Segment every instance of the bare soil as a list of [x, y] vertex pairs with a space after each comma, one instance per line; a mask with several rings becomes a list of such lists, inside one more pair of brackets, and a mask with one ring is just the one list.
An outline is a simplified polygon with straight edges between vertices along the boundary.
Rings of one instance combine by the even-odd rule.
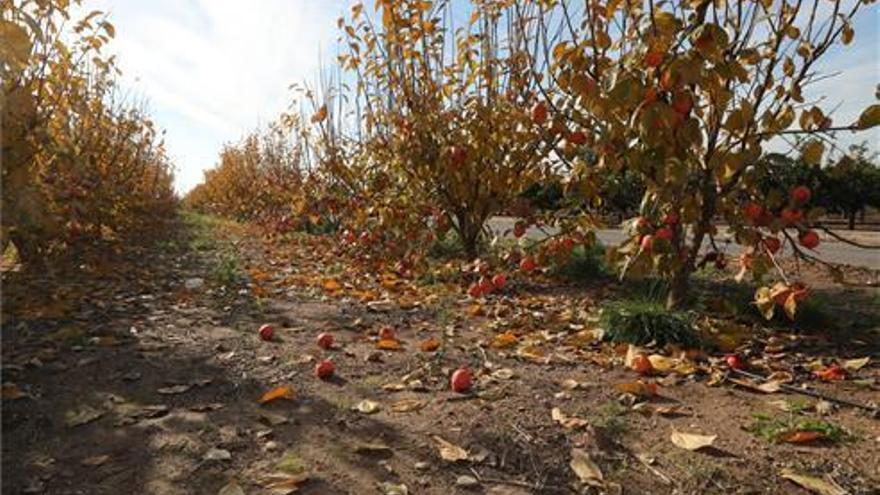
[[[286, 493], [271, 481], [286, 480], [288, 493], [319, 494], [409, 493], [425, 494], [632, 493], [682, 494], [813, 493], [779, 475], [786, 469], [832, 481], [851, 494], [877, 493], [880, 485], [880, 423], [872, 412], [841, 405], [822, 417], [852, 434], [840, 443], [794, 444], [769, 442], [745, 430], [757, 413], [780, 415], [778, 400], [817, 400], [784, 393], [763, 394], [722, 381], [711, 387], [707, 372], [659, 378], [659, 396], [640, 401], [614, 387], [640, 378], [620, 365], [621, 351], [599, 343], [557, 348], [548, 345], [539, 358], [485, 345], [493, 339], [489, 324], [524, 306], [536, 331], [574, 332], [581, 327], [555, 320], [562, 299], [568, 309], [588, 309], [619, 289], [605, 280], [584, 287], [537, 282], [493, 298], [477, 309], [458, 295], [373, 309], [356, 299], [294, 282], [317, 253], [285, 254], [249, 229], [215, 223], [179, 222], [168, 226], [164, 242], [131, 246], [122, 253], [82, 259], [79, 266], [56, 272], [6, 272], [3, 281], [2, 493], [14, 494], [183, 494]], [[840, 288], [851, 311], [840, 314], [839, 333], [795, 333], [769, 328], [760, 337], [784, 340], [787, 351], [775, 359], [820, 391], [863, 404], [880, 403], [877, 380], [880, 375], [880, 329], [866, 322], [878, 314], [876, 287]], [[873, 359], [842, 382], [818, 383], [799, 367], [804, 360], [865, 357]], [[603, 472], [601, 487], [583, 487], [569, 465], [572, 447], [585, 450]], [[711, 449], [685, 450], [669, 441], [672, 431], [718, 435]], [[449, 391], [448, 374], [466, 364], [477, 374], [473, 393], [459, 394]], [[390, 324], [404, 347], [399, 350], [377, 350], [375, 332]], [[453, 462], [442, 459], [435, 435], [466, 450], [469, 458]], [[316, 361], [331, 358], [337, 369], [334, 379], [325, 382], [312, 376]], [[260, 395], [277, 386], [290, 386], [295, 397], [259, 404]], [[550, 418], [552, 407], [587, 421], [578, 428], [567, 428]], [[315, 336], [322, 331], [334, 332], [337, 346], [328, 352], [316, 347]], [[255, 330], [265, 322], [276, 326], [274, 342], [260, 341]], [[437, 352], [421, 352], [420, 343], [432, 337], [443, 344]], [[376, 402], [380, 410], [369, 415], [355, 408], [365, 400]], [[419, 402], [417, 411], [396, 412], [406, 398]], [[678, 409], [674, 416], [656, 413], [663, 406]], [[568, 379], [579, 383], [573, 390], [561, 386]], [[547, 334], [548, 343], [567, 337]]]

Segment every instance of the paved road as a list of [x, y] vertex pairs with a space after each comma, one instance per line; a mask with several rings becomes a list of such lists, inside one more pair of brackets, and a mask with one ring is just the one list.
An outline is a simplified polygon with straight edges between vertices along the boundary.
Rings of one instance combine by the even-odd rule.
[[[815, 254], [821, 259], [835, 263], [840, 263], [880, 270], [880, 250], [874, 249], [864, 249], [831, 239], [824, 239], [819, 247], [815, 250]], [[627, 237], [618, 229], [602, 229], [597, 232], [597, 237], [605, 244], [617, 244]], [[508, 217], [495, 217], [490, 222], [491, 228], [497, 232], [512, 229], [515, 219]], [[880, 245], [880, 233], [870, 232], [863, 235], [865, 244]], [[728, 255], [735, 256], [739, 254], [740, 246], [730, 243], [724, 248]], [[526, 235], [531, 238], [539, 238], [545, 235], [541, 230], [532, 228], [528, 230]], [[547, 229], [548, 233], [553, 233], [554, 229]]]

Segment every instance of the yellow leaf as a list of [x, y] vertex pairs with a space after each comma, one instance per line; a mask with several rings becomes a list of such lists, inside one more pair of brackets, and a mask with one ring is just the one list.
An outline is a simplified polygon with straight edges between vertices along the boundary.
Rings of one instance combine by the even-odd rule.
[[322, 105], [317, 111], [311, 118], [311, 123], [319, 123], [326, 119], [327, 115], [327, 109], [326, 105]]
[[454, 462], [468, 459], [468, 453], [465, 449], [446, 440], [439, 436], [435, 435], [432, 437], [437, 445], [441, 458], [447, 461]]
[[847, 360], [842, 363], [844, 369], [851, 371], [856, 371], [867, 365], [870, 360], [870, 357], [863, 357], [865, 358], [853, 359]]
[[259, 403], [264, 404], [280, 399], [293, 400], [295, 396], [294, 390], [288, 386], [279, 386], [263, 394], [258, 400]]
[[789, 480], [800, 486], [809, 490], [814, 493], [821, 495], [846, 495], [849, 493], [832, 480], [828, 481], [823, 479], [807, 475], [797, 473], [789, 469], [785, 469], [780, 474], [781, 477]]
[[22, 392], [16, 384], [11, 383], [7, 383], [2, 385], [2, 393], [0, 396], [4, 400], [14, 400], [22, 398], [28, 396], [23, 392]]
[[404, 413], [413, 412], [421, 409], [425, 407], [426, 401], [414, 399], [404, 399], [394, 403], [391, 407], [391, 411], [398, 413]]
[[582, 482], [592, 486], [603, 486], [603, 474], [600, 469], [585, 450], [573, 448], [571, 452], [571, 456], [570, 467]]
[[551, 419], [556, 422], [557, 422], [567, 429], [578, 429], [590, 425], [588, 421], [581, 418], [565, 415], [558, 406], [551, 409]]
[[880, 104], [873, 104], [862, 112], [858, 120], [858, 127], [861, 129], [866, 129], [880, 125]]
[[805, 163], [812, 165], [817, 165], [821, 163], [822, 156], [824, 152], [824, 145], [821, 141], [813, 139], [806, 143], [802, 149], [802, 158]]
[[711, 446], [713, 442], [717, 439], [717, 435], [704, 435], [685, 433], [673, 431], [670, 439], [674, 445], [687, 450], [693, 451]]
[[6, 20], [0, 20], [0, 39], [2, 39], [2, 43], [0, 43], [0, 59], [22, 66], [26, 65], [29, 57], [32, 45], [27, 32], [22, 26]]

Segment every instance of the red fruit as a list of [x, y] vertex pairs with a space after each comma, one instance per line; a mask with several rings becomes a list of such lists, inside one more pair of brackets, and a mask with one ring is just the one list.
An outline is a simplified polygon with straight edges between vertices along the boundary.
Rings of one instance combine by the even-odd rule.
[[546, 122], [548, 115], [547, 109], [545, 103], [538, 101], [540, 102], [535, 103], [531, 109], [531, 118], [534, 123], [538, 125], [542, 125]]
[[801, 222], [803, 218], [803, 214], [801, 210], [789, 208], [786, 208], [781, 211], [780, 216], [785, 226], [792, 226], [797, 224]]
[[586, 134], [580, 131], [574, 131], [567, 136], [568, 141], [575, 145], [582, 145], [587, 142], [587, 138]]
[[687, 93], [678, 93], [673, 97], [672, 107], [675, 112], [683, 116], [685, 116], [689, 114], [693, 106], [693, 100], [691, 96]]
[[820, 242], [818, 234], [812, 230], [808, 230], [799, 237], [800, 244], [804, 247], [808, 249], [814, 249], [818, 246]]
[[638, 373], [642, 375], [647, 375], [652, 374], [654, 370], [652, 365], [649, 359], [643, 354], [639, 354], [634, 357], [631, 363], [631, 369]]
[[506, 284], [506, 276], [502, 274], [496, 274], [492, 279], [492, 283], [495, 289], [499, 290], [503, 289]]
[[669, 212], [671, 213], [666, 214], [663, 220], [665, 224], [670, 226], [674, 226], [678, 224], [680, 220], [680, 218], [678, 214], [673, 212]]
[[778, 252], [781, 247], [781, 242], [778, 238], [774, 237], [767, 237], [762, 241], [765, 248], [772, 254]]
[[475, 283], [470, 286], [469, 287], [467, 293], [470, 297], [474, 298], [478, 298], [481, 297], [482, 293], [482, 288], [481, 290], [479, 283]]
[[483, 294], [487, 294], [491, 293], [494, 289], [494, 285], [491, 279], [487, 276], [482, 276], [478, 283], [480, 289]]
[[652, 87], [647, 89], [644, 97], [644, 101], [646, 105], [655, 102], [658, 98], [658, 91]]
[[324, 349], [331, 349], [334, 343], [334, 338], [332, 334], [328, 333], [322, 333], [318, 335], [316, 342], [318, 346]]
[[672, 229], [665, 227], [657, 230], [655, 234], [655, 239], [664, 239], [670, 242], [674, 236]]
[[656, 51], [651, 51], [646, 54], [644, 61], [645, 65], [649, 67], [656, 67], [660, 66], [663, 60], [663, 53]]
[[561, 244], [564, 249], [565, 250], [570, 252], [574, 247], [575, 242], [572, 238], [568, 237], [566, 237], [562, 239]]
[[258, 332], [261, 339], [265, 341], [272, 341], [274, 334], [274, 329], [270, 324], [265, 324], [260, 327], [259, 328]]
[[732, 369], [740, 370], [738, 369], [744, 369], [744, 365], [742, 361], [738, 355], [733, 354], [726, 356], [725, 360], [728, 366]]
[[464, 393], [471, 389], [472, 385], [472, 373], [467, 367], [461, 367], [453, 373], [450, 382], [452, 390], [458, 393]]
[[800, 185], [792, 189], [791, 194], [791, 198], [797, 203], [801, 204], [805, 203], [809, 201], [811, 197], [811, 191], [808, 187]]
[[522, 222], [517, 222], [514, 227], [514, 236], [518, 238], [523, 236], [525, 234], [526, 230], [526, 225]]
[[754, 202], [750, 202], [744, 207], [743, 212], [744, 216], [750, 220], [754, 224], [758, 224], [761, 220], [764, 215], [764, 210], [763, 206]]
[[334, 364], [328, 360], [324, 360], [316, 365], [315, 372], [316, 377], [320, 379], [325, 380], [331, 377], [334, 373], [335, 369]]
[[641, 250], [647, 253], [651, 253], [652, 252], [654, 236], [649, 234], [645, 235], [641, 238], [640, 244]]
[[455, 146], [450, 147], [450, 158], [451, 162], [454, 167], [459, 167], [464, 164], [467, 159], [467, 150], [461, 147]]
[[534, 270], [537, 266], [534, 260], [531, 256], [525, 256], [520, 263], [520, 269], [526, 272], [530, 272]]
[[384, 326], [379, 330], [378, 334], [379, 340], [396, 340], [394, 329], [389, 326]]

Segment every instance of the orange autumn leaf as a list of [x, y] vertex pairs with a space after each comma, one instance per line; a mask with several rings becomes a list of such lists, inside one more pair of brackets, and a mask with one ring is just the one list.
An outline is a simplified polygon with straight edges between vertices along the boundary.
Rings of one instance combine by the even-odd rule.
[[491, 344], [491, 347], [498, 349], [502, 349], [509, 348], [516, 345], [518, 342], [519, 338], [510, 331], [496, 335]]
[[657, 395], [658, 385], [653, 382], [645, 382], [641, 380], [636, 381], [626, 382], [615, 385], [615, 390], [621, 393], [628, 393], [642, 397], [651, 397]]
[[400, 350], [402, 346], [400, 342], [396, 340], [392, 339], [382, 339], [377, 342], [377, 348], [385, 350]]
[[342, 285], [335, 279], [325, 279], [322, 283], [322, 287], [326, 290], [330, 292], [334, 292], [342, 289]]
[[270, 390], [262, 395], [257, 401], [261, 404], [265, 404], [280, 399], [293, 400], [295, 396], [294, 390], [288, 386], [280, 386]]
[[823, 381], [837, 381], [844, 380], [846, 376], [845, 370], [839, 366], [833, 365], [826, 368], [820, 370], [814, 371], [814, 375], [818, 378]]
[[782, 441], [789, 443], [806, 443], [821, 439], [825, 436], [822, 432], [816, 431], [794, 431], [786, 434], [782, 437]]
[[420, 343], [420, 350], [423, 352], [431, 352], [436, 351], [440, 346], [440, 342], [436, 339], [430, 338]]

